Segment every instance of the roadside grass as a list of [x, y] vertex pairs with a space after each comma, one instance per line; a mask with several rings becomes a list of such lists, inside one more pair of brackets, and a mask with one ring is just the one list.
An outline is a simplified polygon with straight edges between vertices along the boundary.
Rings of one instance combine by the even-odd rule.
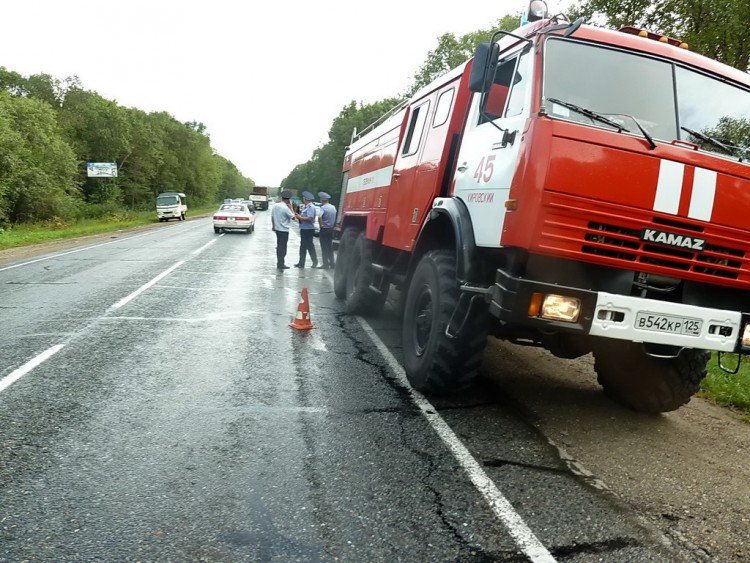
[[[143, 211], [141, 212], [131, 212], [107, 218], [81, 220], [71, 225], [61, 225], [53, 223], [25, 224], [14, 225], [10, 228], [0, 230], [0, 251], [30, 245], [111, 232], [151, 224], [159, 223], [154, 211]], [[211, 206], [203, 208], [189, 208], [188, 217], [192, 217], [212, 213], [218, 206]]]
[[[742, 419], [750, 423], [750, 361], [746, 357], [740, 363], [738, 373], [733, 375], [725, 372], [719, 367], [717, 353], [713, 352], [708, 365], [708, 376], [702, 381], [700, 396], [720, 405], [730, 407], [742, 413]], [[722, 364], [732, 371], [736, 368], [739, 357], [731, 354], [722, 354]]]

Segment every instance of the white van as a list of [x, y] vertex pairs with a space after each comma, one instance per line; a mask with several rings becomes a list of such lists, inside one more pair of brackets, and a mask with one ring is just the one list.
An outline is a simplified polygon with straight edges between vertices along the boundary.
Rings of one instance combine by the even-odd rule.
[[171, 219], [185, 220], [187, 212], [186, 196], [184, 193], [170, 192], [159, 193], [156, 202], [156, 211], [159, 221], [167, 221]]

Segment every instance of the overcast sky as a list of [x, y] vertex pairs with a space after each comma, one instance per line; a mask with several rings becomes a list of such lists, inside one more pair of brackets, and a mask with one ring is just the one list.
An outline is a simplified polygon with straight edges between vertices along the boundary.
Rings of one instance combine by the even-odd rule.
[[[213, 148], [259, 185], [278, 186], [297, 164], [308, 161], [317, 147], [327, 142], [327, 132], [334, 119], [350, 101], [370, 103], [402, 93], [441, 35], [450, 32], [457, 36], [491, 26], [498, 18], [524, 10], [527, 0], [380, 0], [371, 3], [354, 0], [323, 0], [304, 2], [297, 0], [119, 0], [18, 0], [2, 3], [3, 32], [0, 36], [0, 65], [25, 76], [44, 72], [60, 79], [78, 75], [84, 88], [127, 107], [135, 107], [148, 112], [163, 110], [183, 122], [195, 120], [206, 124]], [[567, 4], [566, 0], [547, 0], [551, 10]]]

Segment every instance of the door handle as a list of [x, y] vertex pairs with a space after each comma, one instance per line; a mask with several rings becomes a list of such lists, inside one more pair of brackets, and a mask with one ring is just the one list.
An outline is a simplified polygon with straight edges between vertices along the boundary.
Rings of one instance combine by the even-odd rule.
[[398, 178], [400, 177], [400, 173], [393, 173], [392, 176], [394, 178]]
[[463, 162], [457, 169], [457, 171], [464, 173], [468, 168], [468, 164], [467, 162]]

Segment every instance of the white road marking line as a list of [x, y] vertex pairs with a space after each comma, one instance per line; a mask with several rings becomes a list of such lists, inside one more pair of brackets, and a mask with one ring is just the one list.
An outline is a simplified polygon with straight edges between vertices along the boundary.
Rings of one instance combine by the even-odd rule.
[[214, 239], [212, 240], [201, 247], [192, 252], [193, 256], [199, 254], [205, 250], [207, 248], [216, 242], [219, 239]]
[[380, 352], [405, 390], [410, 394], [411, 398], [466, 472], [474, 485], [489, 504], [493, 512], [503, 523], [512, 537], [530, 560], [535, 563], [555, 563], [555, 559], [534, 534], [489, 477], [428, 400], [420, 393], [412, 388], [407, 379], [403, 369], [363, 317], [357, 316], [358, 321]]
[[[18, 368], [2, 379], [0, 381], [0, 392], [2, 391], [56, 353], [66, 345], [60, 344], [54, 346], [43, 352], [22, 366]], [[42, 261], [61, 256], [99, 247], [129, 239], [137, 238], [154, 233], [149, 232], [133, 236], [126, 239], [119, 239], [95, 245], [92, 245], [61, 253], [56, 254], [6, 267], [0, 269], [0, 271], [6, 270]], [[152, 286], [186, 262], [180, 261], [156, 277], [110, 307], [110, 309], [116, 309], [121, 307]], [[191, 254], [198, 254], [215, 242], [215, 239], [196, 250]], [[206, 320], [211, 320], [209, 316]]]
[[180, 261], [145, 284], [110, 307], [110, 309], [117, 309], [125, 305], [144, 291], [152, 286], [165, 277], [180, 266], [186, 262], [184, 261]]
[[62, 344], [58, 344], [41, 353], [34, 358], [12, 372], [1, 380], [0, 381], [0, 392], [1, 392], [33, 369], [52, 356], [65, 346]]

